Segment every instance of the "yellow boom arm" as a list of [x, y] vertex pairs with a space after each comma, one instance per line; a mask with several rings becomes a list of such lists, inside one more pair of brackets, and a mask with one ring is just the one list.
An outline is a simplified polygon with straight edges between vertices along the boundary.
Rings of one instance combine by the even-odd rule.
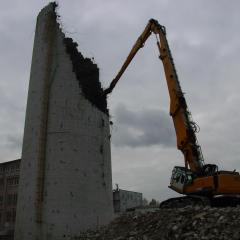
[[173, 120], [174, 125], [177, 139], [177, 145], [178, 149], [182, 151], [185, 161], [185, 166], [190, 168], [194, 173], [201, 175], [204, 163], [202, 153], [200, 147], [197, 142], [197, 139], [195, 133], [197, 129], [195, 123], [191, 120], [191, 116], [188, 110], [184, 95], [181, 89], [180, 84], [178, 80], [177, 74], [168, 44], [167, 40], [166, 35], [165, 27], [161, 25], [155, 20], [151, 19], [140, 36], [135, 43], [120, 70], [116, 76], [112, 81], [110, 85], [103, 93], [107, 94], [111, 93], [113, 89], [138, 51], [139, 49], [143, 47], [145, 42], [152, 33], [156, 34], [157, 38], [157, 44], [160, 54], [159, 58], [162, 60], [168, 88], [170, 99], [170, 114]]

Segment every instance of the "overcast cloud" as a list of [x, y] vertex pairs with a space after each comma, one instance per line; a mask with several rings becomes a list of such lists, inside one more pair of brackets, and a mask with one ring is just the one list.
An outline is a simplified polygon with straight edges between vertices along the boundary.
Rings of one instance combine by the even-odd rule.
[[173, 147], [176, 141], [175, 138], [175, 134], [173, 130], [172, 123], [169, 115], [165, 111], [159, 110], [152, 110], [148, 109], [140, 111], [131, 111], [127, 109], [124, 105], [118, 105], [115, 110], [115, 118], [116, 120], [113, 135], [113, 144], [119, 147], [144, 147], [149, 146], [159, 145], [167, 147]]
[[[130, 49], [150, 18], [155, 18], [162, 24], [166, 26], [169, 43], [175, 62], [181, 84], [194, 119], [201, 128], [198, 138], [204, 154], [206, 162], [213, 162], [219, 164], [220, 168], [231, 169], [240, 169], [240, 134], [239, 130], [240, 116], [239, 108], [240, 98], [239, 92], [240, 86], [240, 32], [240, 2], [236, 0], [231, 1], [223, 0], [204, 0], [200, 1], [184, 0], [148, 0], [115, 0], [81, 1], [74, 0], [70, 1], [59, 1], [59, 13], [61, 17], [61, 24], [66, 34], [79, 43], [79, 49], [85, 56], [94, 58], [100, 69], [100, 77], [105, 88], [117, 72]], [[175, 194], [167, 188], [173, 166], [183, 164], [183, 157], [176, 148], [174, 130], [171, 119], [168, 114], [169, 108], [169, 100], [162, 65], [159, 59], [154, 37], [152, 36], [136, 57], [109, 98], [109, 105], [113, 123], [112, 132], [113, 140], [112, 149], [113, 183], [118, 183], [121, 188], [141, 191], [148, 198], [164, 199]], [[1, 161], [12, 160], [21, 157], [21, 141], [23, 132], [25, 111], [35, 25], [37, 15], [40, 10], [49, 1], [14, 0], [16, 1], [1, 1], [0, 18], [0, 67], [1, 73], [0, 90], [1, 116], [0, 121], [1, 135], [0, 151]]]

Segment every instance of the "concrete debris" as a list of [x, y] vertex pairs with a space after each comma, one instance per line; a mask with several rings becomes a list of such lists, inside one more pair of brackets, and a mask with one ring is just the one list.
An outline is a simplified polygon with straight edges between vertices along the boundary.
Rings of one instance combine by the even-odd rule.
[[212, 239], [210, 240], [240, 239], [240, 207], [232, 208], [211, 208], [207, 207], [203, 208], [195, 207], [196, 208], [186, 207], [187, 208], [171, 209], [162, 209], [155, 212], [139, 213], [131, 213], [123, 215], [117, 218], [110, 224], [106, 227], [100, 229], [96, 232], [92, 232], [90, 231], [82, 233], [75, 240], [85, 239], [98, 240], [155, 240], [159, 239], [164, 240], [172, 240], [176, 239], [181, 240], [198, 240], [200, 239], [205, 240]]

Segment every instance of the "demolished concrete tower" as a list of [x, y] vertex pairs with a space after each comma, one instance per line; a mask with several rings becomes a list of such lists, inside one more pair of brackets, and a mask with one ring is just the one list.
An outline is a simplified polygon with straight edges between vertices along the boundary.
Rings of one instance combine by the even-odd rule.
[[99, 72], [97, 66], [89, 59], [82, 56], [77, 49], [77, 44], [70, 39], [65, 37], [57, 22], [56, 3], [51, 3], [41, 11], [37, 19], [31, 70], [25, 126], [22, 155], [15, 233], [15, 240], [59, 240], [74, 239], [79, 232], [89, 228], [93, 229], [101, 225], [106, 224], [113, 218], [110, 145], [109, 118], [106, 99], [103, 95], [103, 91], [99, 82]]

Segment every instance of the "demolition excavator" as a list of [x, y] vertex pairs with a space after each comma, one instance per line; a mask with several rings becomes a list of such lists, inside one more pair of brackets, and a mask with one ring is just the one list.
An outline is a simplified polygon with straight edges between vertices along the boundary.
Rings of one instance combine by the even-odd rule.
[[108, 88], [103, 91], [105, 95], [110, 94], [138, 51], [144, 46], [144, 44], [151, 34], [155, 34], [157, 41], [157, 47], [160, 53], [159, 57], [163, 64], [170, 100], [170, 115], [172, 118], [175, 130], [177, 142], [177, 148], [183, 153], [185, 166], [175, 166], [173, 169], [169, 187], [173, 190], [185, 196], [167, 199], [161, 203], [160, 207], [164, 208], [173, 207], [183, 207], [188, 205], [235, 206], [240, 204], [240, 176], [238, 172], [234, 171], [219, 171], [217, 165], [213, 164], [205, 164], [201, 148], [197, 140], [196, 134], [198, 127], [193, 121], [182, 90], [180, 84], [175, 67], [173, 59], [166, 36], [166, 29], [155, 20], [151, 19], [133, 46], [129, 54], [115, 78], [113, 79]]

